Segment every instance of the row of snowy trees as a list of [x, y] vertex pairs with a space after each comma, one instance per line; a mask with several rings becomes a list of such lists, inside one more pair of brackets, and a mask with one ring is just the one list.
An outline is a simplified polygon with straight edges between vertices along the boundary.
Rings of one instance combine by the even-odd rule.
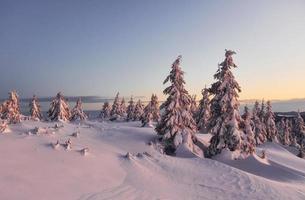
[[133, 97], [131, 97], [128, 103], [128, 104], [127, 108], [125, 104], [125, 100], [123, 97], [120, 101], [119, 94], [118, 92], [111, 106], [109, 102], [105, 102], [103, 106], [102, 110], [100, 114], [100, 117], [104, 119], [108, 119], [112, 121], [115, 120], [137, 121], [141, 120], [142, 124], [142, 126], [151, 126], [153, 122], [158, 122], [160, 118], [160, 114], [158, 98], [154, 93], [151, 97], [150, 101], [145, 107], [141, 100], [138, 100], [136, 103], [133, 99]]
[[[127, 107], [126, 108], [124, 97], [120, 100], [118, 92], [111, 106], [108, 101], [104, 103], [103, 108], [99, 116], [105, 119], [112, 119], [110, 120], [123, 119], [129, 121], [136, 121], [141, 120], [143, 126], [150, 125], [154, 122], [158, 122], [160, 117], [158, 98], [155, 94], [152, 95], [151, 100], [145, 107], [140, 99], [135, 103], [132, 97], [131, 98]], [[51, 101], [50, 107], [47, 113], [50, 120], [55, 121], [61, 120], [62, 121], [74, 121], [78, 120], [81, 121], [87, 119], [88, 117], [83, 110], [81, 99], [78, 99], [74, 108], [71, 111], [67, 101], [62, 94], [63, 93], [58, 93], [55, 98]], [[16, 91], [9, 92], [9, 97], [7, 101], [0, 105], [0, 116], [1, 120], [0, 127], [0, 131], [5, 129], [8, 123], [17, 123], [21, 121], [22, 116], [20, 112], [19, 97]], [[29, 104], [30, 108], [30, 118], [34, 120], [39, 120], [43, 119], [38, 98], [34, 95]]]
[[[80, 99], [76, 102], [76, 106], [70, 112], [69, 106], [66, 100], [61, 93], [58, 93], [54, 99], [51, 103], [50, 108], [48, 112], [49, 119], [54, 120], [70, 121], [71, 120], [83, 120], [87, 118], [87, 116], [84, 112], [82, 108], [82, 103]], [[0, 107], [0, 115], [1, 121], [0, 130], [4, 130], [4, 126], [7, 126], [7, 124], [18, 123], [21, 121], [22, 117], [20, 110], [19, 97], [16, 91], [9, 92], [9, 97]], [[30, 108], [30, 118], [34, 120], [41, 120], [43, 117], [41, 111], [39, 102], [35, 94], [29, 104]]]
[[244, 114], [240, 116], [238, 94], [242, 91], [232, 72], [232, 69], [238, 67], [234, 64], [232, 56], [236, 53], [230, 50], [226, 50], [225, 55], [225, 60], [221, 63], [214, 77], [215, 81], [210, 88], [204, 88], [202, 91], [202, 97], [197, 108], [195, 97], [190, 96], [184, 86], [185, 82], [183, 78], [184, 73], [180, 67], [181, 61], [181, 55], [176, 59], [172, 65], [170, 73], [165, 79], [164, 84], [169, 82], [170, 84], [163, 92], [168, 96], [166, 101], [161, 105], [162, 113], [161, 119], [156, 128], [158, 134], [167, 153], [173, 153], [182, 148], [198, 155], [197, 141], [196, 134], [197, 130], [204, 133], [210, 133], [212, 136], [210, 144], [204, 153], [206, 157], [211, 157], [222, 152], [223, 149], [240, 152], [240, 157], [244, 158], [252, 154], [255, 150], [256, 146], [267, 141], [274, 142], [280, 142], [286, 145], [293, 145], [299, 148], [300, 152], [303, 152], [305, 144], [305, 131], [304, 122], [299, 113], [292, 129], [291, 122], [281, 120], [277, 127], [275, 122], [275, 118], [270, 101], [260, 104], [256, 101], [252, 113], [245, 107]]

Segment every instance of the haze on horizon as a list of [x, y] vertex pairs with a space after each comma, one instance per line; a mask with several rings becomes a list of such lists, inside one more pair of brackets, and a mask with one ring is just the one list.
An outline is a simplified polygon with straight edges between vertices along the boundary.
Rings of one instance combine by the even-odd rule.
[[0, 5], [0, 98], [5, 98], [9, 90], [16, 89], [22, 97], [30, 97], [34, 93], [39, 96], [53, 96], [59, 91], [63, 91], [66, 96], [85, 96], [89, 95], [112, 96], [118, 91], [124, 96], [148, 96], [156, 92], [162, 100], [163, 81], [169, 72], [171, 64], [178, 55], [183, 55], [182, 67], [185, 72], [186, 86], [190, 93], [201, 97], [200, 92], [205, 85], [209, 86], [214, 81], [213, 76], [217, 69], [217, 64], [224, 60], [224, 49], [234, 49], [237, 53], [233, 58], [238, 67], [234, 73], [242, 88], [241, 99], [292, 99], [305, 97], [305, 58], [304, 54], [305, 34], [305, 1], [300, 0], [286, 1], [281, 0], [257, 1], [234, 0], [204, 1], [194, 0], [142, 1], [138, 0], [122, 1], [79, 1], [69, 0], [41, 1], [35, 0], [19, 1], [1, 0]]

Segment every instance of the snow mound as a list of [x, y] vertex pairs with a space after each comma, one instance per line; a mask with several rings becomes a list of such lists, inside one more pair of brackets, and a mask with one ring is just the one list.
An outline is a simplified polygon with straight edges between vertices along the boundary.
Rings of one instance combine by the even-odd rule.
[[[51, 199], [63, 200], [70, 199], [89, 200], [118, 199], [122, 200], [129, 199], [205, 199], [209, 200], [220, 199], [232, 200], [259, 199], [301, 200], [305, 199], [304, 176], [305, 160], [297, 157], [280, 145], [269, 143], [258, 148], [258, 156], [262, 150], [266, 150], [266, 158], [262, 159], [256, 155], [251, 156], [244, 160], [233, 160], [230, 152], [226, 152], [215, 160], [202, 158], [192, 155], [186, 155], [187, 147], [180, 147], [178, 154], [184, 157], [173, 157], [162, 154], [152, 145], [147, 144], [157, 138], [153, 129], [140, 127], [140, 122], [102, 122], [87, 121], [82, 125], [66, 123], [55, 134], [47, 136], [27, 137], [22, 134], [37, 127], [54, 127], [56, 123], [50, 122], [25, 121], [20, 124], [10, 126], [12, 134], [0, 134], [0, 199], [20, 200]], [[73, 147], [70, 151], [66, 151], [62, 144], [70, 139]], [[82, 132], [81, 138], [70, 137], [77, 130]], [[60, 144], [57, 150], [51, 148], [50, 144], [56, 145], [56, 140]], [[128, 151], [130, 160], [123, 157]], [[82, 156], [82, 150], [86, 152], [86, 156]], [[203, 143], [205, 138], [200, 138]]]

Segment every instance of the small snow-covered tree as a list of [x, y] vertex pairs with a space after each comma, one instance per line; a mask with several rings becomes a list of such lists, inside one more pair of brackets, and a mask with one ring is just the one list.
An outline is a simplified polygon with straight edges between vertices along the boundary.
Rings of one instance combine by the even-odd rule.
[[294, 130], [296, 141], [299, 145], [305, 147], [305, 126], [304, 121], [301, 115], [300, 116], [300, 112], [299, 111], [295, 120], [295, 123]]
[[41, 120], [42, 118], [42, 116], [39, 102], [37, 97], [34, 95], [29, 105], [30, 107], [30, 114], [32, 119], [37, 120]]
[[87, 119], [88, 117], [83, 110], [82, 103], [81, 99], [79, 98], [76, 103], [75, 107], [72, 109], [71, 116], [71, 120], [73, 121], [78, 120], [82, 121]]
[[140, 99], [139, 99], [136, 104], [134, 112], [134, 119], [132, 120], [136, 121], [140, 120], [143, 114], [144, 106], [141, 101]]
[[99, 116], [103, 119], [108, 119], [110, 117], [111, 107], [111, 106], [107, 100], [103, 105], [102, 111], [101, 112]]
[[241, 153], [245, 155], [246, 156], [253, 153], [255, 150], [255, 142], [253, 128], [254, 128], [254, 124], [252, 120], [251, 113], [250, 114], [249, 109], [246, 105], [244, 108], [244, 114], [242, 115], [243, 121], [242, 123], [243, 133], [241, 136], [242, 141], [241, 144]]
[[285, 131], [286, 123], [283, 117], [281, 120], [277, 122], [276, 126], [278, 131], [278, 139], [281, 144], [286, 145], [285, 136]]
[[225, 60], [219, 65], [220, 67], [214, 76], [216, 80], [212, 85], [209, 91], [213, 96], [211, 100], [211, 116], [209, 122], [209, 131], [212, 135], [208, 149], [206, 153], [206, 157], [211, 157], [217, 154], [221, 153], [222, 149], [227, 148], [231, 151], [240, 150], [241, 146], [241, 135], [243, 134], [243, 130], [240, 128], [241, 118], [239, 112], [239, 108], [238, 93], [241, 92], [241, 89], [233, 74], [231, 70], [232, 67], [238, 67], [233, 63], [232, 55], [236, 53], [230, 50], [226, 50], [225, 56]]
[[191, 98], [191, 102], [190, 109], [193, 115], [194, 118], [194, 120], [198, 111], [198, 108], [196, 100], [196, 95], [193, 95]]
[[256, 101], [253, 108], [252, 115], [252, 120], [254, 123], [254, 132], [256, 145], [262, 144], [266, 142], [267, 138], [266, 136], [266, 132], [265, 125], [261, 119], [261, 111], [258, 100]]
[[196, 124], [193, 118], [190, 108], [191, 98], [187, 91], [184, 87], [185, 82], [183, 77], [184, 73], [181, 69], [180, 64], [181, 60], [181, 56], [179, 56], [172, 65], [172, 69], [170, 73], [165, 80], [164, 83], [170, 82], [172, 84], [166, 88], [163, 92], [166, 95], [168, 95], [167, 100], [160, 107], [164, 110], [161, 119], [156, 128], [157, 133], [162, 136], [162, 140], [165, 148], [165, 152], [170, 153], [174, 153], [180, 145], [182, 145], [190, 151], [195, 152], [194, 140], [196, 140], [195, 133], [197, 130]]
[[53, 121], [61, 120], [64, 121], [69, 121], [70, 117], [71, 117], [71, 113], [69, 107], [69, 105], [64, 97], [60, 91], [56, 96], [54, 100], [51, 102], [50, 107], [48, 113], [49, 118]]
[[152, 126], [152, 122], [158, 122], [160, 118], [160, 111], [159, 106], [158, 99], [157, 95], [153, 94], [152, 94], [150, 102], [148, 103], [144, 109], [144, 112], [141, 118], [142, 123], [142, 127], [147, 126]]
[[119, 115], [122, 117], [126, 117], [126, 110], [127, 112], [126, 105], [125, 100], [126, 99], [122, 98], [119, 111]]
[[111, 118], [112, 118], [116, 119], [120, 117], [120, 109], [121, 103], [119, 99], [119, 93], [117, 93], [112, 106], [112, 109], [110, 113]]
[[19, 101], [19, 97], [16, 91], [11, 91], [9, 94], [9, 99], [4, 102], [2, 108], [2, 114], [1, 118], [8, 121], [10, 123], [18, 123], [21, 121], [21, 117]]
[[204, 88], [202, 91], [202, 98], [199, 103], [199, 106], [198, 111], [196, 115], [196, 122], [198, 130], [203, 133], [207, 133], [207, 128], [208, 122], [210, 115], [210, 107], [209, 92], [207, 88]]
[[129, 103], [128, 107], [127, 108], [127, 115], [126, 120], [129, 121], [134, 119], [135, 117], [135, 105], [133, 99], [133, 97], [131, 97]]
[[276, 141], [277, 137], [277, 129], [275, 123], [275, 118], [274, 114], [272, 110], [271, 102], [269, 101], [267, 101], [267, 105], [266, 109], [265, 118], [264, 120], [266, 129], [267, 137], [268, 141]]

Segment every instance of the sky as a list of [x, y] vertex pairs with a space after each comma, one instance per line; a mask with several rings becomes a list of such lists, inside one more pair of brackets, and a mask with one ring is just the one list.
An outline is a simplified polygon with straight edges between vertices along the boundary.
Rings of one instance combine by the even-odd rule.
[[118, 91], [124, 96], [148, 96], [156, 92], [162, 100], [163, 81], [169, 73], [171, 65], [178, 55], [182, 54], [182, 68], [185, 72], [186, 87], [190, 94], [197, 94], [199, 99], [202, 87], [213, 83], [213, 75], [217, 69], [217, 64], [224, 60], [224, 49], [231, 49], [237, 52], [233, 59], [238, 66], [233, 72], [242, 89], [240, 99], [288, 99], [305, 97], [305, 0], [259, 0], [255, 1], [245, 0], [216, 0], [212, 1], [196, 0], [86, 0], [0, 0], [0, 98], [5, 98], [9, 90], [16, 89], [22, 97], [29, 97], [35, 94], [39, 96], [54, 96], [59, 90], [68, 96], [88, 95], [113, 96]]

